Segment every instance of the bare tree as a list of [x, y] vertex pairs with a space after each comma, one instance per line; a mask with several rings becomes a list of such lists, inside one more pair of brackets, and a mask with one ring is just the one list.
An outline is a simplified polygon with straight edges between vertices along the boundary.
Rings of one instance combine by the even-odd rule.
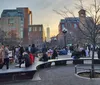
[[6, 31], [5, 33], [3, 30], [2, 31], [0, 27], [0, 42], [3, 43], [4, 43], [6, 35]]
[[[97, 0], [93, 0], [93, 4], [89, 6], [91, 7], [89, 9], [85, 9], [84, 11], [83, 6], [82, 0], [79, 0], [81, 5], [80, 8], [82, 9], [80, 10], [87, 13], [88, 17], [87, 17], [84, 12], [83, 15], [81, 12], [81, 14], [79, 27], [78, 27], [81, 32], [82, 33], [84, 38], [85, 38], [87, 41], [88, 39], [93, 46], [92, 53], [92, 57], [91, 72], [91, 77], [92, 79], [95, 75], [94, 74], [94, 56], [95, 48], [97, 44], [98, 40], [98, 38], [100, 35], [100, 24], [99, 26], [100, 22], [100, 6], [97, 2]], [[65, 7], [63, 8], [66, 10], [66, 16], [69, 12], [74, 18], [76, 18], [73, 12], [72, 12], [68, 9]], [[64, 12], [60, 11], [56, 11], [56, 13], [61, 15], [65, 15], [64, 13], [65, 11]]]

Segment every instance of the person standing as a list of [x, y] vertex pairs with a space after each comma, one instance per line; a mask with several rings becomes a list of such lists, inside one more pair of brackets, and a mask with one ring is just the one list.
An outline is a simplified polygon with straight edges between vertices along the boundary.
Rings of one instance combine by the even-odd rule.
[[29, 45], [28, 48], [28, 52], [31, 52], [31, 45]]
[[19, 47], [17, 47], [19, 46], [15, 47], [15, 54], [14, 59], [15, 57], [15, 63], [18, 63], [19, 53]]
[[1, 45], [0, 43], [0, 69], [2, 69], [4, 61], [4, 45]]
[[6, 65], [6, 69], [9, 69], [9, 48], [8, 47], [10, 46], [6, 45], [4, 49], [4, 64], [2, 65]]
[[32, 44], [31, 51], [31, 53], [34, 54], [32, 55], [36, 57], [37, 47], [36, 49], [35, 44]]
[[100, 48], [98, 48], [98, 53], [97, 51], [98, 57], [99, 60], [100, 58]]
[[22, 47], [23, 46], [19, 47], [19, 59], [18, 57], [19, 61], [19, 68], [21, 68], [22, 61], [23, 57], [24, 48]]

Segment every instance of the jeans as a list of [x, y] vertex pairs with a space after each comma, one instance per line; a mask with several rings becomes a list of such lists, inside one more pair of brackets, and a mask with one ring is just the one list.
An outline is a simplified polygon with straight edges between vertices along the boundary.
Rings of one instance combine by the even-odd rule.
[[6, 65], [6, 68], [9, 69], [9, 58], [4, 58], [4, 64], [2, 65]]

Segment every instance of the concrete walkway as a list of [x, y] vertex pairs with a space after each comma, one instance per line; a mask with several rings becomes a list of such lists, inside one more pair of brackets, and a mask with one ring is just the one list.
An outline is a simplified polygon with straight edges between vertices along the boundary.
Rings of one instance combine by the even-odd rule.
[[74, 73], [75, 73], [74, 70], [74, 65], [69, 65], [65, 66], [60, 66], [48, 68], [43, 69], [37, 72], [35, 76], [36, 77], [34, 80], [34, 78], [31, 80], [17, 81], [15, 82], [1, 83], [1, 85], [100, 85], [100, 79], [85, 79], [77, 77]]
[[[0, 83], [0, 85], [100, 85], [100, 79], [86, 79], [80, 78], [75, 75], [74, 68], [75, 70], [74, 65], [67, 65], [65, 66], [54, 66], [50, 68], [46, 68], [38, 71], [33, 78], [34, 79], [29, 80], [17, 81], [12, 82], [14, 81], [10, 82]], [[71, 55], [66, 55], [62, 56], [59, 56], [59, 58], [71, 57], [69, 56]], [[35, 60], [38, 61], [38, 60], [39, 59]]]

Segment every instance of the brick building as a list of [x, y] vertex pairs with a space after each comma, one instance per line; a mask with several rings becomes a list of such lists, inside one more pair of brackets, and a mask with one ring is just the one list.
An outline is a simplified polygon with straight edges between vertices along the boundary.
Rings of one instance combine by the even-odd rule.
[[17, 35], [14, 37], [21, 39], [23, 43], [24, 44], [28, 44], [28, 26], [32, 24], [32, 12], [28, 9], [30, 8], [24, 7], [23, 8], [9, 9], [7, 9], [3, 10], [2, 15], [1, 13], [1, 18], [0, 29], [6, 32], [7, 34], [7, 38], [9, 38], [13, 37], [12, 33], [13, 34]]
[[38, 49], [42, 49], [43, 45], [44, 45], [45, 37], [43, 25], [29, 25], [29, 44], [32, 45], [30, 44], [35, 44], [35, 45]]
[[67, 17], [69, 18], [61, 19], [61, 20], [59, 24], [59, 34], [57, 35], [58, 39], [57, 37], [58, 41], [59, 48], [60, 46], [61, 48], [64, 47], [64, 35], [62, 31], [63, 28], [66, 28], [68, 30], [66, 34], [65, 33], [66, 37], [66, 45], [69, 44], [71, 44], [76, 43], [78, 34], [79, 29], [78, 31], [79, 19], [77, 16], [76, 18], [72, 17]]

